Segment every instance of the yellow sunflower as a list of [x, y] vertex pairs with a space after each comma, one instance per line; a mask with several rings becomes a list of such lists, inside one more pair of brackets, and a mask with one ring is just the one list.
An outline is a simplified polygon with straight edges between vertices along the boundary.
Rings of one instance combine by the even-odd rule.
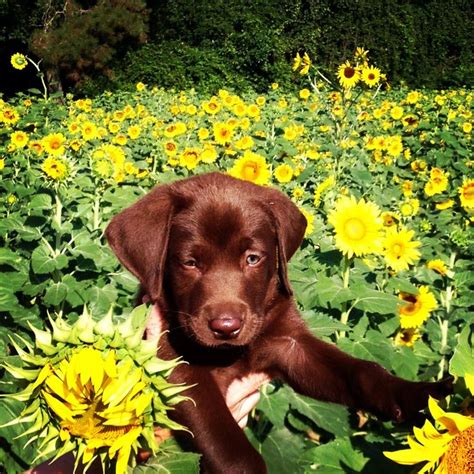
[[337, 74], [339, 81], [341, 85], [344, 89], [349, 89], [355, 86], [359, 82], [360, 78], [360, 72], [356, 67], [351, 65], [349, 61], [346, 61], [345, 63], [339, 66]]
[[415, 341], [420, 338], [420, 334], [416, 328], [406, 328], [400, 330], [396, 335], [394, 341], [396, 345], [409, 347], [413, 347]]
[[379, 69], [374, 66], [370, 66], [368, 67], [364, 67], [362, 70], [361, 76], [362, 80], [367, 86], [372, 87], [376, 86], [380, 81], [381, 75], [380, 69]]
[[345, 196], [337, 200], [335, 208], [329, 214], [328, 221], [334, 228], [335, 233], [336, 247], [344, 254], [350, 258], [354, 255], [359, 256], [381, 251], [381, 246], [383, 221], [380, 215], [380, 211], [376, 204], [360, 199], [358, 202], [354, 196], [349, 197]]
[[65, 163], [61, 160], [57, 158], [53, 157], [47, 157], [44, 161], [41, 167], [42, 171], [50, 178], [54, 180], [60, 180], [67, 175], [67, 167]]
[[29, 139], [28, 134], [22, 131], [16, 131], [11, 134], [11, 143], [17, 148], [21, 148], [25, 147], [28, 142]]
[[466, 209], [474, 209], [474, 179], [464, 180], [463, 185], [458, 188], [458, 192], [460, 197], [461, 205]]
[[433, 168], [430, 172], [430, 179], [426, 184], [424, 188], [425, 193], [429, 196], [433, 196], [433, 195], [442, 193], [447, 189], [448, 185], [448, 174], [439, 168]]
[[280, 183], [285, 183], [289, 182], [293, 178], [293, 174], [294, 174], [293, 170], [290, 165], [285, 164], [281, 164], [275, 168], [274, 173], [275, 179]]
[[423, 467], [417, 472], [422, 473], [431, 472], [435, 474], [470, 474], [474, 472], [474, 417], [454, 412], [445, 412], [431, 396], [428, 403], [430, 413], [435, 421], [435, 425], [427, 419], [422, 428], [414, 427], [412, 436], [408, 436], [407, 440], [409, 448], [392, 452], [385, 451], [384, 455], [397, 463], [405, 465], [414, 465], [424, 462]]
[[218, 122], [214, 124], [213, 128], [214, 138], [216, 142], [221, 145], [225, 145], [231, 141], [233, 134], [233, 128], [227, 124]]
[[[1, 366], [21, 381], [22, 390], [6, 396], [28, 403], [20, 415], [3, 426], [27, 423], [32, 425], [20, 435], [38, 444], [38, 457], [58, 457], [71, 451], [77, 461], [84, 463], [86, 467], [96, 459], [100, 460], [105, 473], [126, 474], [136, 463], [136, 454], [138, 449], [147, 445], [155, 454], [159, 448], [152, 431], [155, 424], [170, 428], [183, 428], [168, 419], [167, 412], [171, 406], [182, 400], [182, 387], [169, 384], [166, 379], [179, 360], [166, 361], [156, 358], [157, 339], [146, 341], [142, 340], [147, 313], [146, 307], [140, 307], [129, 315], [130, 320], [115, 325], [111, 313], [96, 323], [86, 309], [72, 326], [62, 319], [51, 320], [52, 330], [40, 330], [32, 327], [35, 337], [34, 348], [23, 340], [27, 350], [21, 349], [12, 338], [11, 342], [24, 364], [22, 368], [7, 358]], [[25, 387], [25, 381], [30, 383]]]
[[190, 170], [194, 169], [198, 164], [200, 160], [200, 150], [195, 148], [186, 148], [180, 156], [179, 165], [186, 168]]
[[19, 70], [23, 70], [28, 65], [28, 61], [26, 56], [20, 53], [16, 53], [11, 56], [11, 64], [15, 69]]
[[399, 308], [400, 322], [401, 328], [416, 328], [421, 326], [430, 316], [431, 312], [437, 308], [437, 303], [434, 295], [429, 290], [427, 286], [421, 286], [419, 289], [418, 294], [414, 294], [402, 292], [399, 293], [399, 298], [405, 303]]
[[412, 240], [415, 231], [402, 228], [398, 230], [394, 227], [387, 228], [387, 229], [383, 243], [385, 260], [388, 266], [397, 272], [408, 269], [409, 265], [413, 265], [420, 257], [420, 253], [417, 249], [421, 244], [420, 242]]
[[447, 275], [449, 270], [448, 269], [445, 263], [440, 259], [435, 259], [427, 262], [426, 266], [430, 269], [434, 271], [443, 276]]
[[203, 102], [202, 107], [205, 112], [210, 115], [214, 115], [218, 113], [221, 109], [221, 105], [220, 104], [216, 97], [216, 99], [205, 102]]
[[65, 145], [66, 140], [65, 136], [61, 133], [53, 133], [55, 134], [50, 134], [46, 136], [42, 139], [42, 144], [45, 150], [48, 154], [56, 156], [64, 154], [65, 150]]
[[263, 185], [268, 184], [270, 176], [270, 171], [267, 163], [264, 157], [256, 153], [246, 150], [241, 158], [235, 161], [234, 166], [227, 172], [232, 176], [241, 179], [253, 182], [256, 184]]

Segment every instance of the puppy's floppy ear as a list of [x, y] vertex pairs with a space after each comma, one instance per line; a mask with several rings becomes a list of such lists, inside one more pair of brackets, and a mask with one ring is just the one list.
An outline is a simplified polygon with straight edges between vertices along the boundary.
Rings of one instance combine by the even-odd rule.
[[307, 223], [306, 219], [295, 204], [292, 201], [279, 191], [267, 189], [267, 206], [273, 218], [277, 236], [278, 250], [278, 270], [282, 288], [288, 295], [292, 295], [292, 292], [287, 273], [287, 263], [302, 243]]
[[169, 186], [165, 185], [156, 188], [137, 202], [114, 217], [109, 224], [105, 233], [109, 244], [122, 264], [137, 277], [152, 301], [156, 301], [159, 297], [161, 292], [163, 275], [166, 258], [171, 221], [174, 211]]

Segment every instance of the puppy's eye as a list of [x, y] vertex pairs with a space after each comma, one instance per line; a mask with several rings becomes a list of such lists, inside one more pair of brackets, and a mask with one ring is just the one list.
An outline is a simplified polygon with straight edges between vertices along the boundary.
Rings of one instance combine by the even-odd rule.
[[187, 259], [182, 262], [182, 265], [188, 268], [195, 268], [197, 267], [197, 263], [195, 259]]
[[254, 254], [250, 254], [246, 256], [246, 261], [249, 266], [255, 266], [260, 262], [261, 258], [259, 255]]

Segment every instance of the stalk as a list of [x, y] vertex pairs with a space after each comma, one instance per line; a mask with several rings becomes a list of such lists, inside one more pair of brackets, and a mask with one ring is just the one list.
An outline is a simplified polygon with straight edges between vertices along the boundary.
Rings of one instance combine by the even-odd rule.
[[[446, 361], [445, 352], [448, 346], [448, 323], [449, 317], [451, 310], [451, 303], [453, 298], [454, 290], [453, 286], [451, 283], [452, 280], [449, 280], [444, 293], [444, 298], [442, 298], [442, 302], [445, 309], [445, 317], [443, 320], [438, 315], [438, 322], [440, 327], [441, 335], [441, 343], [440, 352], [442, 357], [439, 363], [439, 369], [437, 377], [438, 380], [442, 378], [446, 367]], [[453, 270], [456, 257], [456, 252], [452, 251], [450, 256], [449, 267], [450, 272], [454, 271]]]
[[[344, 254], [343, 267], [343, 288], [345, 289], [349, 287], [350, 278], [350, 274], [351, 260]], [[352, 307], [349, 308], [347, 302], [344, 302], [340, 318], [340, 322], [343, 324], [347, 324], [348, 322], [350, 312]], [[346, 331], [340, 331], [338, 337], [338, 338], [342, 338], [346, 336]]]

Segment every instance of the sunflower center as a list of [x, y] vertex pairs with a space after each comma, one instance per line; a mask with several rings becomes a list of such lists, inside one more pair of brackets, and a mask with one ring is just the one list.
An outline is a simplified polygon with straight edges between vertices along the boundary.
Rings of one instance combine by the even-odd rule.
[[352, 240], [361, 240], [366, 234], [366, 228], [363, 222], [356, 218], [350, 218], [345, 222], [344, 226], [344, 230], [348, 238]]
[[258, 169], [257, 164], [253, 163], [248, 163], [243, 169], [243, 175], [244, 179], [249, 180], [254, 180], [258, 173]]
[[392, 247], [392, 252], [396, 258], [401, 258], [404, 252], [404, 248], [403, 244], [399, 243], [395, 243]]
[[344, 77], [348, 79], [352, 78], [355, 74], [356, 72], [354, 68], [350, 67], [346, 67], [344, 70]]
[[373, 73], [369, 73], [368, 75], [368, 79], [370, 80], [374, 80], [375, 79], [375, 75]]
[[463, 197], [467, 200], [469, 201], [474, 200], [474, 185], [470, 185], [467, 187], [468, 188], [463, 190]]
[[403, 295], [403, 298], [402, 296], [403, 301], [408, 303], [401, 308], [400, 309], [400, 313], [401, 313], [406, 316], [411, 316], [415, 314], [419, 311], [421, 305], [421, 301], [418, 299], [416, 295]]
[[115, 440], [124, 435], [132, 429], [135, 425], [115, 426], [110, 426], [104, 425], [104, 420], [97, 413], [98, 406], [102, 404], [97, 400], [92, 402], [92, 403], [85, 413], [71, 421], [64, 421], [61, 423], [61, 427], [69, 432], [73, 436], [79, 437], [83, 439], [99, 439], [107, 443], [107, 445], [111, 445]]
[[474, 472], [474, 425], [462, 431], [450, 442], [449, 447], [445, 455], [445, 462], [448, 474], [469, 474]]

